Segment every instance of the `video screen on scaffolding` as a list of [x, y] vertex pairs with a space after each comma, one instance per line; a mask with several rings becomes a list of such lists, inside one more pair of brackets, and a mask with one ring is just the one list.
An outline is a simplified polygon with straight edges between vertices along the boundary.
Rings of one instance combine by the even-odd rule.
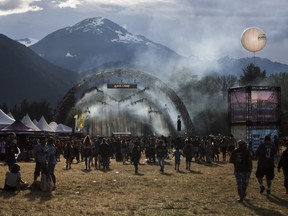
[[251, 104], [249, 104], [248, 96], [249, 96], [245, 89], [237, 91], [230, 93], [230, 106], [231, 122], [244, 122], [250, 120], [253, 122], [277, 122], [279, 119], [279, 101], [278, 96], [279, 92], [271, 90], [251, 90]]

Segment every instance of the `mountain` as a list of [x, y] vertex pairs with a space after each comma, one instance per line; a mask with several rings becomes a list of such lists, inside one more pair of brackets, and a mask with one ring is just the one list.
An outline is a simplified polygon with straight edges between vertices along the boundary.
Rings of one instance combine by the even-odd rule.
[[29, 38], [25, 38], [21, 39], [17, 39], [16, 41], [28, 47], [29, 46], [30, 46], [38, 42], [38, 40], [37, 39]]
[[214, 62], [214, 65], [218, 65], [220, 67], [219, 68], [215, 70], [219, 73], [224, 74], [233, 74], [239, 76], [243, 74], [243, 70], [248, 64], [252, 63], [257, 66], [260, 67], [261, 70], [265, 70], [267, 75], [269, 75], [278, 72], [288, 72], [288, 65], [277, 62], [273, 62], [270, 60], [266, 58], [261, 58], [257, 57], [253, 58], [250, 57], [237, 59], [226, 56], [226, 57], [221, 58]]
[[112, 65], [116, 62], [116, 64], [133, 65], [138, 65], [141, 67], [146, 67], [152, 70], [158, 71], [167, 67], [182, 58], [182, 57], [172, 50], [160, 44], [155, 43], [140, 35], [134, 35], [119, 25], [107, 19], [100, 17], [96, 17], [83, 20], [71, 27], [67, 27], [54, 32], [50, 34], [30, 47], [34, 51], [47, 60], [55, 64], [80, 73], [86, 71], [92, 70], [96, 68], [102, 68], [105, 64]]
[[9, 38], [2, 34], [0, 34], [0, 74], [1, 80], [0, 91], [2, 92], [0, 96], [0, 103], [12, 106], [26, 99], [30, 102], [41, 101], [39, 100], [45, 99], [52, 105], [56, 105], [65, 94], [78, 80], [78, 74], [59, 67], [48, 62], [39, 56], [30, 49], [23, 45]]

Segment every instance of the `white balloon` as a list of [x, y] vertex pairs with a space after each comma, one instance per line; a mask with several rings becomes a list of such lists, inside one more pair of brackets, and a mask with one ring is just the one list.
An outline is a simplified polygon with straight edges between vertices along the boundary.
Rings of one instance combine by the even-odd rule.
[[251, 52], [257, 52], [261, 50], [265, 47], [266, 43], [266, 37], [265, 33], [262, 29], [255, 27], [250, 27], [246, 29], [245, 29], [242, 34], [241, 37], [241, 42], [243, 47], [247, 50]]

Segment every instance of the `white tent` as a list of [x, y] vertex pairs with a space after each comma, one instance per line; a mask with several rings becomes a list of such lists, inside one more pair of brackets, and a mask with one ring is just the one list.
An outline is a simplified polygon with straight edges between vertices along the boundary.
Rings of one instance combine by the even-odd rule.
[[29, 115], [27, 114], [23, 117], [22, 122], [22, 123], [28, 127], [33, 129], [35, 131], [41, 131], [32, 121]]
[[6, 114], [0, 109], [0, 129], [10, 125], [14, 122], [16, 121], [10, 117]]
[[56, 132], [61, 133], [72, 133], [72, 128], [63, 124], [59, 123], [61, 124], [58, 124], [56, 131]]
[[38, 123], [39, 122], [35, 119], [34, 118], [33, 122], [36, 126]]
[[11, 112], [10, 111], [7, 115], [13, 119], [15, 120], [15, 119]]
[[55, 132], [48, 124], [44, 117], [45, 116], [42, 116], [36, 126], [42, 131], [49, 132]]
[[58, 124], [55, 122], [53, 121], [49, 123], [49, 126], [55, 131], [56, 131]]

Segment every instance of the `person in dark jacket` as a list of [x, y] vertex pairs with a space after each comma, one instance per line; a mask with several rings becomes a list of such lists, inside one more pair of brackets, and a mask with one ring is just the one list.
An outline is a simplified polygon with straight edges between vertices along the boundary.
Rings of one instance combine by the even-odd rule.
[[260, 186], [260, 193], [262, 194], [265, 190], [265, 188], [263, 184], [263, 179], [265, 175], [266, 178], [267, 187], [266, 191], [268, 195], [272, 192], [271, 191], [272, 179], [273, 181], [275, 175], [274, 172], [274, 157], [276, 153], [276, 149], [274, 145], [271, 141], [271, 137], [270, 135], [266, 135], [264, 139], [264, 142], [260, 144], [256, 151], [256, 155], [258, 158], [257, 168], [256, 173], [256, 177]]
[[103, 167], [103, 169], [109, 169], [109, 162], [111, 153], [110, 152], [110, 148], [105, 138], [104, 139], [103, 137], [102, 142], [99, 147], [99, 155], [101, 156]]
[[140, 145], [136, 144], [138, 143], [136, 142], [135, 141], [134, 146], [132, 150], [131, 157], [131, 162], [133, 163], [135, 170], [135, 174], [139, 173], [138, 172], [138, 168], [139, 162], [141, 156], [141, 152]]
[[246, 191], [248, 186], [252, 170], [252, 157], [247, 147], [247, 143], [245, 141], [241, 140], [237, 142], [239, 147], [232, 151], [230, 159], [230, 162], [233, 163], [234, 167], [234, 174], [236, 178], [237, 188], [239, 197], [239, 201], [242, 202], [246, 195]]
[[17, 143], [16, 134], [14, 132], [7, 134], [7, 139], [5, 148], [6, 156], [6, 162], [8, 166], [9, 170], [11, 170], [13, 166], [16, 162], [16, 155], [20, 154], [19, 149], [17, 145]]
[[166, 158], [168, 154], [168, 153], [165, 143], [164, 144], [163, 140], [159, 140], [158, 143], [157, 148], [156, 146], [156, 151], [159, 167], [160, 165], [160, 169], [161, 173], [164, 173], [164, 163]]
[[74, 154], [74, 149], [71, 142], [69, 140], [64, 147], [64, 157], [66, 161], [66, 169], [71, 169], [71, 165], [73, 160]]
[[285, 150], [282, 154], [280, 160], [278, 164], [278, 172], [280, 172], [281, 168], [283, 169], [284, 179], [284, 186], [286, 190], [286, 194], [288, 194], [288, 142], [286, 142], [285, 145], [286, 145], [286, 149]]

